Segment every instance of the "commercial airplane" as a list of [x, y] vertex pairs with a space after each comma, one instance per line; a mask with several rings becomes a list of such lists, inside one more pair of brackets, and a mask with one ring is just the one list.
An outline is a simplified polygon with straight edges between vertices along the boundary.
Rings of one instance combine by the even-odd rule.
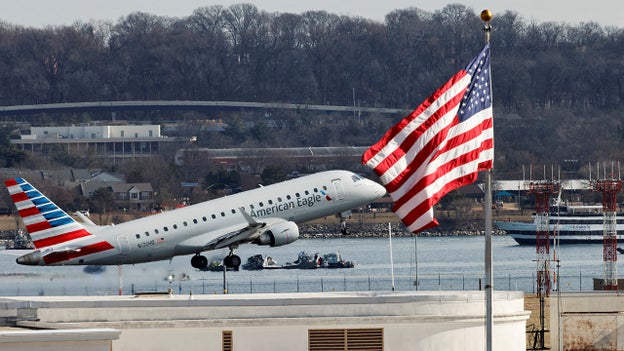
[[226, 267], [239, 267], [241, 259], [233, 253], [240, 243], [253, 243], [259, 245], [278, 246], [285, 245], [297, 240], [299, 233], [298, 223], [334, 214], [340, 215], [343, 234], [348, 232], [344, 221], [352, 209], [365, 205], [385, 194], [385, 188], [379, 184], [347, 171], [336, 170], [318, 173], [262, 187], [217, 199], [114, 225], [98, 226], [83, 216], [80, 224], [24, 179], [18, 178], [5, 181], [9, 193], [35, 246], [35, 250], [17, 258], [16, 263], [26, 265], [107, 265], [130, 264], [168, 259], [180, 255], [192, 255], [191, 264], [194, 268], [206, 268], [209, 259], [200, 254], [204, 251], [229, 248], [229, 254], [223, 259]]

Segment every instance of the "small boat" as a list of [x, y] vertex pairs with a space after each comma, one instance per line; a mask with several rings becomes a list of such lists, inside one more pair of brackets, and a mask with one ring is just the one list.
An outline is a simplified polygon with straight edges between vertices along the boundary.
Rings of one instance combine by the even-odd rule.
[[324, 255], [321, 265], [322, 268], [355, 268], [355, 263], [351, 261], [346, 261], [342, 259], [340, 252], [329, 253]]
[[283, 265], [282, 268], [287, 269], [316, 269], [320, 267], [320, 261], [322, 261], [321, 257], [318, 253], [313, 256], [308, 255], [304, 252], [300, 252], [297, 259], [293, 262], [288, 262]]
[[275, 269], [284, 268], [269, 256], [265, 258], [260, 254], [255, 254], [257, 255], [250, 256], [245, 264], [241, 265], [241, 268], [247, 270]]
[[264, 260], [262, 265], [263, 269], [277, 269], [284, 268], [280, 265], [274, 260], [269, 256], [267, 256]]
[[[221, 272], [225, 269], [221, 261], [212, 261], [207, 267], [199, 269], [201, 271], [208, 271]], [[238, 271], [240, 267], [227, 267], [227, 271]]]
[[247, 262], [241, 265], [241, 268], [245, 270], [259, 270], [263, 269], [264, 259], [262, 255], [260, 254], [255, 254], [257, 255], [250, 256], [247, 260]]

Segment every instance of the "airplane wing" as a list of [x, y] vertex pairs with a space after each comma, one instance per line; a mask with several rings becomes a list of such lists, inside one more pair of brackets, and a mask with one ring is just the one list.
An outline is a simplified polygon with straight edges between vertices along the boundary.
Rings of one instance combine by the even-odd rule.
[[204, 250], [211, 250], [223, 248], [236, 244], [253, 240], [260, 234], [260, 229], [266, 226], [267, 222], [257, 222], [248, 214], [247, 214], [243, 208], [239, 208], [245, 218], [248, 224], [245, 228], [227, 233], [216, 238], [207, 243], [204, 247]]

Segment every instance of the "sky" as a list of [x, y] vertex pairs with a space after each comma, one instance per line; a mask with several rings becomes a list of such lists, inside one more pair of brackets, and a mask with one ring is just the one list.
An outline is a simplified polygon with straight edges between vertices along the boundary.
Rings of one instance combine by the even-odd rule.
[[115, 22], [120, 18], [137, 11], [163, 16], [176, 17], [187, 17], [197, 8], [212, 5], [221, 5], [226, 7], [238, 3], [250, 3], [267, 12], [279, 12], [300, 13], [310, 10], [323, 10], [340, 15], [358, 16], [382, 22], [386, 14], [396, 9], [415, 7], [432, 12], [452, 3], [460, 3], [471, 8], [477, 13], [486, 8], [490, 9], [494, 15], [509, 10], [516, 12], [526, 20], [563, 22], [573, 25], [583, 22], [596, 22], [603, 26], [613, 26], [624, 28], [624, 0], [491, 0], [487, 1], [479, 0], [322, 0], [309, 1], [303, 0], [144, 0], [63, 0], [59, 1], [41, 0], [0, 0], [0, 21], [30, 27], [43, 28], [50, 25], [70, 25], [77, 21], [88, 22], [92, 20], [109, 20]]

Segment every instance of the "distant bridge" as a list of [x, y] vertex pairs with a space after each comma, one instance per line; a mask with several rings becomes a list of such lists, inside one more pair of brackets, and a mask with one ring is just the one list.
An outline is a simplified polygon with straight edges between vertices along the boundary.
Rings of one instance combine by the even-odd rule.
[[412, 110], [384, 108], [326, 105], [317, 105], [282, 103], [272, 103], [225, 101], [197, 101], [161, 100], [149, 100], [147, 101], [121, 101], [64, 103], [6, 106], [0, 106], [0, 116], [31, 115], [45, 113], [96, 111], [110, 111], [155, 110], [181, 110], [204, 111], [235, 110], [255, 109], [272, 110], [278, 109], [289, 110], [333, 112], [357, 112], [391, 114], [407, 114]]

